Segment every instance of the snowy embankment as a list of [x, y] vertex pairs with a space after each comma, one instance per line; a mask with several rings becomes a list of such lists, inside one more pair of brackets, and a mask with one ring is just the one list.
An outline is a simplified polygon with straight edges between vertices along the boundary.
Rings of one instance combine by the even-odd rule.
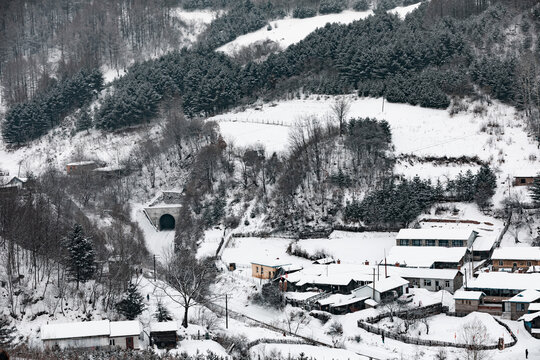
[[[392, 132], [392, 140], [396, 155], [405, 154], [420, 157], [426, 156], [445, 157], [477, 156], [496, 170], [499, 179], [498, 192], [494, 201], [500, 201], [508, 189], [507, 177], [520, 174], [535, 173], [538, 169], [539, 150], [533, 139], [529, 137], [523, 121], [519, 119], [514, 108], [497, 102], [483, 108], [483, 112], [476, 114], [471, 109], [483, 107], [477, 103], [468, 104], [469, 110], [451, 116], [448, 111], [424, 108], [405, 104], [389, 103], [380, 99], [351, 97], [351, 105], [348, 118], [363, 117], [370, 117], [388, 121]], [[265, 147], [268, 153], [287, 151], [289, 139], [288, 135], [295, 124], [301, 124], [303, 119], [314, 117], [324, 120], [333, 118], [331, 107], [335, 97], [327, 96], [311, 96], [303, 100], [289, 100], [230, 112], [210, 118], [218, 122], [225, 139], [232, 139], [236, 146], [256, 145]], [[395, 172], [409, 178], [418, 175], [423, 178], [447, 180], [454, 177], [461, 171], [471, 170], [475, 171], [480, 165], [444, 163], [440, 165], [429, 162], [403, 160], [397, 163]]]
[[[347, 10], [340, 13], [334, 14], [319, 15], [314, 17], [305, 18], [301, 19], [297, 18], [287, 18], [268, 22], [272, 28], [270, 30], [265, 26], [258, 30], [241, 36], [230, 42], [218, 48], [217, 51], [220, 51], [230, 56], [243, 47], [269, 40], [276, 43], [283, 49], [302, 40], [318, 28], [324, 27], [328, 23], [348, 24], [365, 18], [373, 14], [373, 10], [363, 11], [357, 11]], [[409, 13], [415, 10], [421, 3], [406, 6], [398, 7], [387, 11], [403, 18]]]

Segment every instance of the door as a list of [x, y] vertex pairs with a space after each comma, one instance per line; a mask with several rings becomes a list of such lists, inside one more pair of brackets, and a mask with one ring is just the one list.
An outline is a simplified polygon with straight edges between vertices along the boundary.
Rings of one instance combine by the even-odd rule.
[[126, 348], [129, 349], [133, 349], [134, 347], [134, 342], [133, 337], [126, 337]]

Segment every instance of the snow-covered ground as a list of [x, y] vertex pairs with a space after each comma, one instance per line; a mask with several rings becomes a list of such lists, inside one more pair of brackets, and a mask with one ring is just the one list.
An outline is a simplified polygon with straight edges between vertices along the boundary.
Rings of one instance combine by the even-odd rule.
[[304, 358], [311, 358], [319, 360], [355, 360], [359, 359], [364, 360], [370, 359], [368, 357], [359, 355], [352, 351], [343, 349], [326, 348], [319, 346], [297, 344], [260, 344], [253, 347], [250, 352], [252, 359], [262, 358], [262, 359], [271, 357], [278, 354], [287, 359], [292, 357], [297, 358], [303, 353]]
[[[508, 194], [508, 177], [520, 174], [535, 174], [539, 167], [540, 151], [534, 141], [528, 134], [523, 121], [519, 119], [514, 108], [495, 102], [486, 108], [484, 115], [475, 115], [470, 111], [450, 116], [449, 111], [424, 108], [410, 105], [385, 102], [379, 98], [359, 98], [351, 96], [351, 106], [347, 118], [362, 117], [370, 117], [388, 121], [392, 131], [392, 139], [396, 155], [405, 154], [420, 156], [458, 157], [463, 156], [477, 156], [482, 160], [488, 162], [496, 171], [499, 179], [498, 190], [493, 202], [497, 203]], [[330, 107], [335, 97], [327, 96], [311, 96], [307, 99], [282, 101], [251, 108], [234, 110], [211, 118], [219, 123], [222, 132], [226, 138], [233, 139], [236, 146], [246, 146], [254, 144], [265, 146], [268, 151], [286, 151], [289, 143], [288, 135], [293, 127], [302, 123], [302, 119], [314, 116], [324, 119], [333, 119]], [[395, 171], [408, 177], [418, 175], [422, 178], [445, 180], [456, 175], [460, 171], [475, 170], [479, 167], [475, 165], [444, 165], [436, 166], [430, 163], [408, 162], [398, 162]], [[479, 104], [470, 104], [470, 109]], [[513, 188], [512, 191], [521, 191]]]
[[[293, 44], [298, 43], [318, 28], [324, 27], [328, 23], [348, 24], [365, 18], [373, 14], [373, 10], [363, 11], [358, 11], [346, 10], [340, 13], [321, 15], [302, 19], [289, 17], [284, 19], [270, 21], [271, 29], [267, 30], [267, 25], [258, 30], [241, 36], [217, 49], [228, 55], [232, 55], [240, 48], [267, 40], [271, 40], [279, 45], [282, 50]], [[388, 11], [403, 18], [409, 13], [415, 10], [421, 3], [419, 3], [407, 6], [394, 8]]]
[[273, 29], [267, 31], [267, 25], [256, 31], [240, 36], [234, 40], [216, 49], [225, 53], [231, 55], [240, 48], [252, 44], [263, 41], [268, 39], [277, 43], [283, 49], [302, 40], [318, 28], [324, 27], [328, 23], [336, 23], [347, 24], [357, 20], [363, 19], [372, 14], [372, 11], [366, 11], [360, 12], [347, 10], [337, 14], [330, 14], [301, 19], [295, 18], [287, 18], [269, 22]]

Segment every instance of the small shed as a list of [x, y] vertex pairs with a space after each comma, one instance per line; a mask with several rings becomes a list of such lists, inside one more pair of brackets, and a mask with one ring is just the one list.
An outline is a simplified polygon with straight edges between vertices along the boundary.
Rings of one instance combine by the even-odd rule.
[[159, 348], [166, 348], [168, 349], [176, 347], [178, 341], [178, 337], [177, 333], [178, 329], [178, 323], [175, 321], [169, 321], [165, 322], [154, 322], [150, 324], [150, 338], [151, 344], [155, 344]]
[[95, 348], [109, 345], [109, 337], [110, 331], [109, 324], [109, 320], [103, 320], [101, 321], [75, 322], [69, 323], [60, 323], [43, 325], [41, 328], [41, 338], [46, 349], [58, 347], [62, 349], [67, 348]]
[[362, 297], [368, 297], [379, 303], [383, 302], [383, 303], [392, 301], [407, 292], [409, 283], [408, 281], [398, 276], [392, 276], [385, 278], [358, 288], [353, 291], [354, 295], [359, 298]]
[[66, 164], [66, 173], [69, 175], [74, 175], [81, 174], [87, 172], [89, 172], [99, 167], [99, 165], [94, 161], [81, 161], [77, 162], [74, 162]]
[[520, 321], [524, 321], [524, 325], [527, 330], [534, 337], [538, 339], [540, 339], [540, 311], [536, 312], [522, 315], [518, 320]]
[[513, 182], [513, 186], [529, 186], [533, 184], [536, 177], [538, 176], [528, 175], [522, 175], [520, 176], [514, 176]]
[[459, 290], [454, 293], [455, 311], [458, 315], [466, 315], [472, 312], [479, 310], [479, 306], [482, 302], [484, 297], [485, 297], [485, 293], [481, 291], [471, 291]]
[[141, 349], [139, 340], [141, 332], [140, 324], [138, 320], [133, 320], [131, 321], [115, 321], [110, 323], [110, 336], [109, 343], [111, 346], [115, 346], [119, 347], [123, 349]]
[[14, 176], [8, 183], [3, 186], [6, 187], [14, 187], [18, 189], [22, 189], [25, 188], [29, 178], [23, 177]]

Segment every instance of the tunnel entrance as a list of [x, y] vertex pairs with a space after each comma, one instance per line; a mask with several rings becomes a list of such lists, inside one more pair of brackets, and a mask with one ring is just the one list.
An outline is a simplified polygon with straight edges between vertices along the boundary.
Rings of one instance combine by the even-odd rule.
[[171, 230], [175, 229], [175, 220], [173, 216], [169, 214], [165, 214], [160, 217], [159, 224], [160, 230]]

